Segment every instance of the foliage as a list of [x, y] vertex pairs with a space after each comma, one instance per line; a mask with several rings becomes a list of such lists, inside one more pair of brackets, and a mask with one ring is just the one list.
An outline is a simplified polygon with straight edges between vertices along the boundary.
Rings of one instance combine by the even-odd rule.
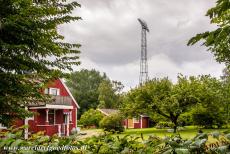
[[223, 110], [225, 119], [226, 119], [226, 123], [229, 124], [230, 120], [229, 122], [230, 118], [230, 96], [229, 98], [230, 90], [230, 69], [229, 67], [225, 67], [227, 68], [224, 68], [223, 72], [223, 76], [221, 76], [223, 87], [223, 98], [224, 96], [223, 105], [224, 110], [223, 108]]
[[[213, 107], [205, 108], [201, 106], [203, 105], [200, 105], [193, 109], [192, 114], [192, 118], [193, 124], [207, 128], [211, 128], [218, 127], [218, 128], [222, 127], [225, 123], [225, 117], [223, 116], [224, 114], [220, 112], [218, 107], [216, 107], [216, 108], [212, 106]], [[213, 108], [211, 111], [210, 108]], [[210, 104], [211, 106], [211, 103]], [[214, 111], [215, 110], [217, 111]]]
[[[181, 135], [176, 135], [170, 138], [168, 137], [167, 136], [164, 140], [166, 146], [164, 148], [164, 152], [165, 154], [170, 153], [184, 154], [197, 153], [218, 153], [216, 154], [227, 153], [229, 150], [230, 152], [229, 145], [230, 143], [227, 136], [229, 135], [223, 135], [218, 132], [215, 132], [211, 134], [199, 133], [192, 139], [190, 140], [184, 140], [179, 136]], [[211, 137], [216, 139], [216, 142], [212, 143], [208, 142], [208, 137]]]
[[105, 116], [100, 122], [100, 127], [104, 129], [105, 131], [112, 132], [122, 132], [124, 131], [123, 120], [124, 120], [123, 116], [122, 116], [118, 113], [114, 114], [108, 116]]
[[211, 24], [213, 24], [217, 25], [217, 29], [213, 30], [214, 31], [209, 31], [199, 34], [189, 40], [188, 45], [192, 45], [202, 40], [204, 41], [203, 45], [204, 45], [213, 53], [216, 58], [217, 61], [226, 63], [228, 66], [230, 63], [230, 53], [229, 55], [230, 49], [230, 1], [228, 0], [217, 0], [216, 5], [216, 6], [208, 10], [206, 15], [207, 17], [208, 15], [211, 20]]
[[60, 25], [81, 19], [79, 18], [81, 17], [71, 16], [71, 12], [77, 7], [81, 5], [74, 1], [68, 2], [61, 0], [52, 1], [36, 0], [0, 0], [0, 79], [0, 123], [7, 124], [10, 122], [5, 119], [11, 120], [17, 117], [25, 117], [27, 114], [22, 106], [31, 102], [39, 102], [49, 99], [40, 93], [41, 88], [45, 86], [44, 84], [53, 79], [64, 77], [65, 73], [61, 73], [64, 71], [72, 70], [71, 65], [79, 65], [78, 56], [79, 51], [77, 49], [81, 46], [78, 44], [72, 44], [63, 41], [64, 37], [57, 32], [57, 27]]
[[210, 112], [199, 112], [197, 113], [193, 113], [193, 118], [192, 116], [195, 125], [201, 126], [207, 128], [214, 128], [212, 127], [217, 126], [219, 129], [224, 123], [224, 122], [222, 118], [218, 117], [211, 117], [213, 116], [208, 113]]
[[[209, 76], [205, 76], [191, 77], [187, 78], [180, 75], [178, 79], [177, 83], [174, 84], [166, 78], [160, 79], [154, 79], [148, 82], [144, 85], [131, 90], [126, 96], [123, 103], [121, 110], [127, 114], [130, 115], [140, 114], [144, 113], [149, 114], [155, 113], [162, 116], [174, 124], [174, 133], [177, 127], [182, 122], [180, 116], [185, 114], [192, 110], [193, 108], [198, 109], [198, 105], [205, 109], [208, 114], [212, 115], [215, 119], [215, 124], [221, 127], [222, 123], [220, 119], [221, 118], [225, 119], [222, 113], [223, 109], [223, 90], [221, 82], [218, 80]], [[220, 121], [218, 124], [218, 119]]]
[[159, 139], [161, 138], [153, 138], [150, 140], [144, 141], [142, 137], [142, 141], [140, 142], [141, 137], [134, 137], [127, 135], [126, 135], [123, 137], [118, 137], [120, 136], [114, 137], [108, 134], [106, 134], [104, 135], [97, 137], [89, 138], [86, 142], [90, 143], [89, 145], [91, 148], [92, 153], [105, 154], [103, 153], [110, 154], [118, 153], [125, 154], [132, 154], [147, 153], [145, 154], [151, 153], [155, 153], [160, 147], [160, 145], [159, 144], [163, 142]]
[[[139, 153], [147, 154], [151, 153], [158, 154], [162, 154], [172, 153], [183, 154], [198, 153], [209, 154], [213, 153], [217, 154], [230, 153], [230, 134], [223, 134], [218, 132], [214, 132], [209, 134], [202, 133], [198, 133], [193, 139], [189, 140], [185, 140], [181, 138], [179, 134], [168, 137], [161, 138], [154, 136], [150, 136], [147, 140], [143, 139], [143, 136], [138, 137], [134, 137], [127, 135], [122, 137], [116, 136], [112, 136], [106, 133], [103, 135], [91, 137], [84, 140], [79, 140], [78, 136], [62, 137], [53, 136], [51, 137], [46, 136], [41, 132], [33, 135], [27, 140], [22, 139], [22, 129], [12, 129], [8, 131], [0, 133], [2, 140], [0, 140], [0, 145], [1, 153], [3, 153], [5, 146], [5, 150], [9, 153], [77, 153], [86, 154], [90, 153], [95, 154], [112, 154], [116, 153], [129, 154], [141, 154]], [[38, 150], [34, 149], [26, 150], [18, 150], [12, 149], [15, 147], [37, 147]], [[62, 148], [64, 147], [68, 147], [73, 149], [66, 149], [58, 150], [58, 148]], [[214, 138], [213, 141], [209, 141], [208, 138]], [[41, 148], [46, 149], [48, 150], [42, 150]], [[7, 150], [6, 148], [12, 148]]]
[[195, 106], [192, 110], [193, 123], [208, 128], [218, 127], [219, 128], [223, 126], [226, 122], [226, 117], [224, 113], [225, 103], [225, 97], [229, 97], [229, 93], [225, 96], [224, 97], [225, 90], [222, 83], [218, 80], [214, 78], [208, 78], [202, 77], [201, 80], [203, 84], [203, 90], [202, 94], [200, 98], [200, 103]]
[[120, 104], [121, 100], [121, 98], [120, 93], [124, 86], [120, 83], [122, 82], [112, 81], [106, 80], [102, 82], [101, 82], [98, 88], [99, 96], [98, 95], [99, 104], [98, 108], [110, 108], [108, 109], [114, 108], [118, 108]]
[[96, 109], [99, 103], [98, 98], [99, 95], [98, 88], [100, 84], [103, 80], [107, 80], [107, 77], [105, 73], [102, 75], [97, 71], [93, 69], [92, 70], [82, 69], [82, 70], [71, 73], [70, 78], [68, 78], [66, 83], [70, 89], [73, 95], [78, 101], [79, 106], [81, 107], [78, 112], [78, 116], [80, 117], [83, 113], [91, 108], [92, 108]]
[[188, 78], [182, 76], [178, 76], [178, 83], [174, 84], [166, 78], [160, 79], [154, 79], [148, 82], [144, 85], [131, 90], [127, 95], [125, 99], [122, 107], [124, 112], [128, 114], [135, 114], [143, 112], [148, 114], [155, 113], [162, 116], [171, 121], [174, 125], [174, 130], [175, 132], [178, 125], [178, 119], [180, 115], [188, 111], [188, 109], [199, 102], [199, 97], [202, 85], [199, 78], [192, 77]]
[[80, 119], [79, 123], [83, 125], [84, 127], [89, 126], [93, 126], [93, 125], [97, 127], [99, 126], [99, 122], [102, 120], [103, 116], [101, 112], [97, 110], [93, 109], [89, 109], [88, 111], [84, 112]]
[[186, 112], [182, 114], [181, 115], [178, 120], [179, 125], [183, 127], [184, 126], [188, 126], [193, 124], [192, 114], [189, 110], [188, 112]]
[[[109, 108], [114, 107], [117, 105], [113, 105], [118, 102], [118, 95], [116, 92], [120, 91], [122, 87], [120, 82], [114, 81], [110, 81], [106, 74], [101, 75], [100, 72], [93, 69], [92, 70], [82, 69], [82, 70], [71, 73], [70, 77], [71, 78], [67, 79], [67, 84], [73, 94], [73, 95], [78, 101], [79, 106], [81, 107], [79, 110], [78, 114], [79, 118], [83, 113], [91, 108], [92, 108], [96, 109], [99, 105], [100, 108]], [[113, 83], [117, 83], [118, 84], [113, 84]]]
[[155, 127], [158, 129], [169, 128], [173, 128], [174, 124], [172, 122], [168, 122], [162, 121], [160, 122], [158, 122]]

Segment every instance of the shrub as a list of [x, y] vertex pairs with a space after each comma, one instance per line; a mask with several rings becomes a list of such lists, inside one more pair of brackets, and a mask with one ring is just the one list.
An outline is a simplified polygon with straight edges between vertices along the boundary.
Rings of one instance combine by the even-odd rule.
[[195, 125], [202, 126], [206, 128], [213, 128], [215, 126], [219, 128], [223, 126], [225, 123], [224, 118], [221, 117], [220, 114], [213, 115], [208, 112], [201, 112], [197, 113], [194, 113], [192, 117]]
[[171, 122], [167, 122], [161, 121], [157, 123], [156, 126], [157, 129], [169, 128], [173, 128], [174, 124]]
[[84, 113], [81, 117], [79, 123], [83, 125], [84, 127], [89, 126], [94, 126], [99, 127], [99, 123], [103, 117], [102, 113], [99, 111], [94, 109], [90, 109]]
[[182, 127], [184, 126], [193, 125], [192, 113], [188, 112], [187, 112], [183, 114], [182, 113], [178, 120], [179, 126], [183, 126]]
[[100, 122], [100, 127], [102, 128], [106, 131], [113, 132], [123, 132], [124, 130], [123, 124], [121, 123], [123, 123], [123, 119], [124, 119], [121, 115], [117, 114], [112, 114], [112, 115], [104, 117]]
[[[145, 140], [142, 135], [139, 137], [135, 137], [127, 135], [122, 137], [106, 134], [98, 136], [91, 137], [84, 140], [79, 140], [78, 136], [62, 137], [58, 137], [55, 135], [51, 137], [46, 136], [42, 133], [33, 134], [28, 140], [23, 139], [23, 128], [19, 129], [11, 129], [6, 132], [0, 132], [0, 153], [48, 153], [46, 154], [54, 153], [61, 154], [74, 153], [89, 154], [87, 153], [98, 154], [120, 154], [118, 153], [127, 154], [152, 154], [150, 153], [159, 154], [175, 154], [226, 154], [230, 152], [230, 134], [221, 133], [215, 132], [209, 134], [201, 133], [197, 134], [194, 138], [190, 140], [186, 140], [182, 138], [178, 135], [167, 137], [162, 138], [154, 136], [150, 136], [149, 139]], [[41, 149], [15, 149], [12, 147], [41, 147]], [[66, 149], [58, 150], [57, 147], [73, 147], [70, 149]], [[215, 138], [215, 141], [210, 142], [209, 137]]]

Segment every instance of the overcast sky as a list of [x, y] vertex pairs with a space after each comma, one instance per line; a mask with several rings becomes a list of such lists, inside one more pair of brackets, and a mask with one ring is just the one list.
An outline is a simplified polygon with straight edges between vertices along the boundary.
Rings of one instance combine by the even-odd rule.
[[137, 85], [139, 81], [139, 69], [141, 45], [141, 27], [136, 18], [141, 18], [147, 22], [150, 31], [147, 35], [148, 45], [148, 54], [149, 78], [168, 76], [171, 80], [175, 81], [179, 72], [185, 75], [191, 75], [210, 74], [217, 77], [221, 75], [224, 65], [216, 63], [212, 54], [208, 52], [206, 48], [199, 45], [190, 47], [186, 46], [188, 40], [197, 33], [202, 32], [216, 28], [211, 25], [208, 17], [204, 16], [207, 10], [215, 5], [215, 0], [77, 0], [83, 6], [75, 10], [73, 14], [83, 18], [84, 20], [64, 25], [59, 27], [59, 31], [65, 36], [66, 41], [82, 44], [80, 59], [82, 65], [75, 67], [75, 71], [84, 68], [90, 69], [94, 68], [99, 71], [104, 72], [113, 80], [121, 81], [125, 86], [128, 89]]

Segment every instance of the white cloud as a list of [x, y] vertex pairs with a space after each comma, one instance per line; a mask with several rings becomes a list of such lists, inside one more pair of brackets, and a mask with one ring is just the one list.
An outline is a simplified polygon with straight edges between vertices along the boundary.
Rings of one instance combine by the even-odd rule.
[[81, 57], [82, 65], [75, 69], [86, 68], [90, 69], [93, 68], [106, 73], [112, 80], [118, 80], [124, 83], [127, 89], [138, 84], [139, 78], [140, 41], [140, 32], [141, 28], [137, 20], [140, 17], [146, 20], [151, 32], [148, 35], [149, 75], [151, 78], [156, 77], [163, 77], [167, 76], [175, 82], [178, 73], [190, 75], [210, 74], [217, 77], [220, 76], [223, 66], [215, 62], [212, 54], [206, 51], [206, 48], [197, 46], [187, 47], [186, 45], [188, 40], [197, 33], [203, 32], [215, 28], [215, 26], [211, 26], [209, 22], [209, 18], [204, 16], [208, 8], [214, 6], [215, 0], [138, 0], [99, 0], [95, 1], [89, 0], [78, 0], [82, 7], [73, 12], [74, 14], [83, 17], [82, 21], [64, 25], [59, 27], [59, 31], [65, 36], [66, 41], [82, 44], [81, 52]]

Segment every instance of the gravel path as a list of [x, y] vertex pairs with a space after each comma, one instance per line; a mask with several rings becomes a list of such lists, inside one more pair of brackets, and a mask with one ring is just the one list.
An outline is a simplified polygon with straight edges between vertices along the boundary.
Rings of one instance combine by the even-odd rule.
[[83, 135], [79, 135], [78, 138], [80, 139], [84, 139], [89, 137], [101, 135], [99, 134], [103, 133], [102, 130], [96, 129], [90, 129], [88, 130], [81, 130], [80, 133], [81, 134]]

